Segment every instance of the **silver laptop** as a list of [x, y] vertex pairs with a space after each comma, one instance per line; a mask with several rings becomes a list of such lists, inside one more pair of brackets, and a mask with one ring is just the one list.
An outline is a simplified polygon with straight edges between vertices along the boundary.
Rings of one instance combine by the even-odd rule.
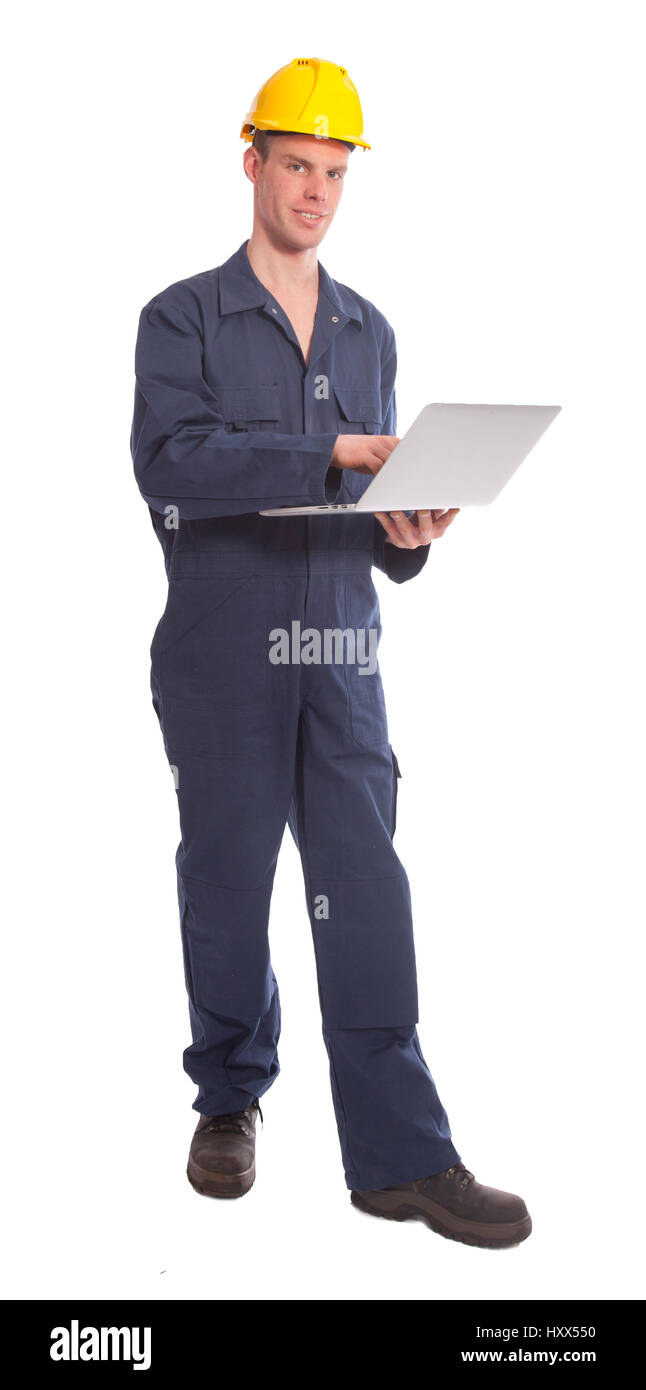
[[320, 513], [385, 512], [486, 505], [494, 500], [560, 411], [561, 406], [487, 404], [436, 403], [425, 406], [357, 501], [353, 503], [267, 509], [259, 513], [264, 516], [310, 515]]

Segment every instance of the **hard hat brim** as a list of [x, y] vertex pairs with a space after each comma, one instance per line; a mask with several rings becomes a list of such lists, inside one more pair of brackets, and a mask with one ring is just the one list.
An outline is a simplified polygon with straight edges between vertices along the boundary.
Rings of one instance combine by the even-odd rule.
[[[326, 136], [321, 136], [318, 131], [307, 127], [307, 123], [304, 123], [302, 129], [294, 130], [294, 134], [307, 134], [312, 135], [321, 140], [328, 139], [350, 143], [365, 149], [371, 149], [371, 145], [361, 137], [351, 133], [331, 132]], [[252, 142], [255, 130], [280, 131], [281, 129], [277, 122], [272, 122], [264, 117], [254, 121], [254, 113], [248, 113], [240, 132], [240, 136], [248, 142]]]

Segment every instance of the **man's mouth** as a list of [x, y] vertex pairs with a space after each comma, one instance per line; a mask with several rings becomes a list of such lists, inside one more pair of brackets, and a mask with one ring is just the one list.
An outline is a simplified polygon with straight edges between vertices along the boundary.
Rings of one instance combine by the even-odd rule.
[[327, 214], [321, 213], [313, 213], [308, 211], [293, 209], [292, 211], [303, 220], [312, 224], [319, 222]]

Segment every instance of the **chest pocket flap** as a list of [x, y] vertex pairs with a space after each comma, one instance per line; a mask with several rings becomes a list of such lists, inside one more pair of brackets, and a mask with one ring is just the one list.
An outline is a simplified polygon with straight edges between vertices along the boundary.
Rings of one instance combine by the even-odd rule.
[[341, 432], [352, 433], [380, 433], [382, 421], [382, 405], [380, 392], [375, 388], [359, 388], [334, 384], [333, 390], [341, 418]]
[[280, 416], [278, 385], [263, 386], [219, 386], [213, 389], [219, 411], [229, 428], [248, 430], [274, 427]]

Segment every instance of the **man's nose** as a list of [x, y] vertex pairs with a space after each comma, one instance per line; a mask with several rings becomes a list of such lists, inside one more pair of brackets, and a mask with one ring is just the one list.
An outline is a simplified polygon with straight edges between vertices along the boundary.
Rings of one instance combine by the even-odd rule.
[[313, 175], [307, 180], [305, 197], [312, 199], [322, 203], [327, 201], [327, 187], [324, 175], [318, 176]]

